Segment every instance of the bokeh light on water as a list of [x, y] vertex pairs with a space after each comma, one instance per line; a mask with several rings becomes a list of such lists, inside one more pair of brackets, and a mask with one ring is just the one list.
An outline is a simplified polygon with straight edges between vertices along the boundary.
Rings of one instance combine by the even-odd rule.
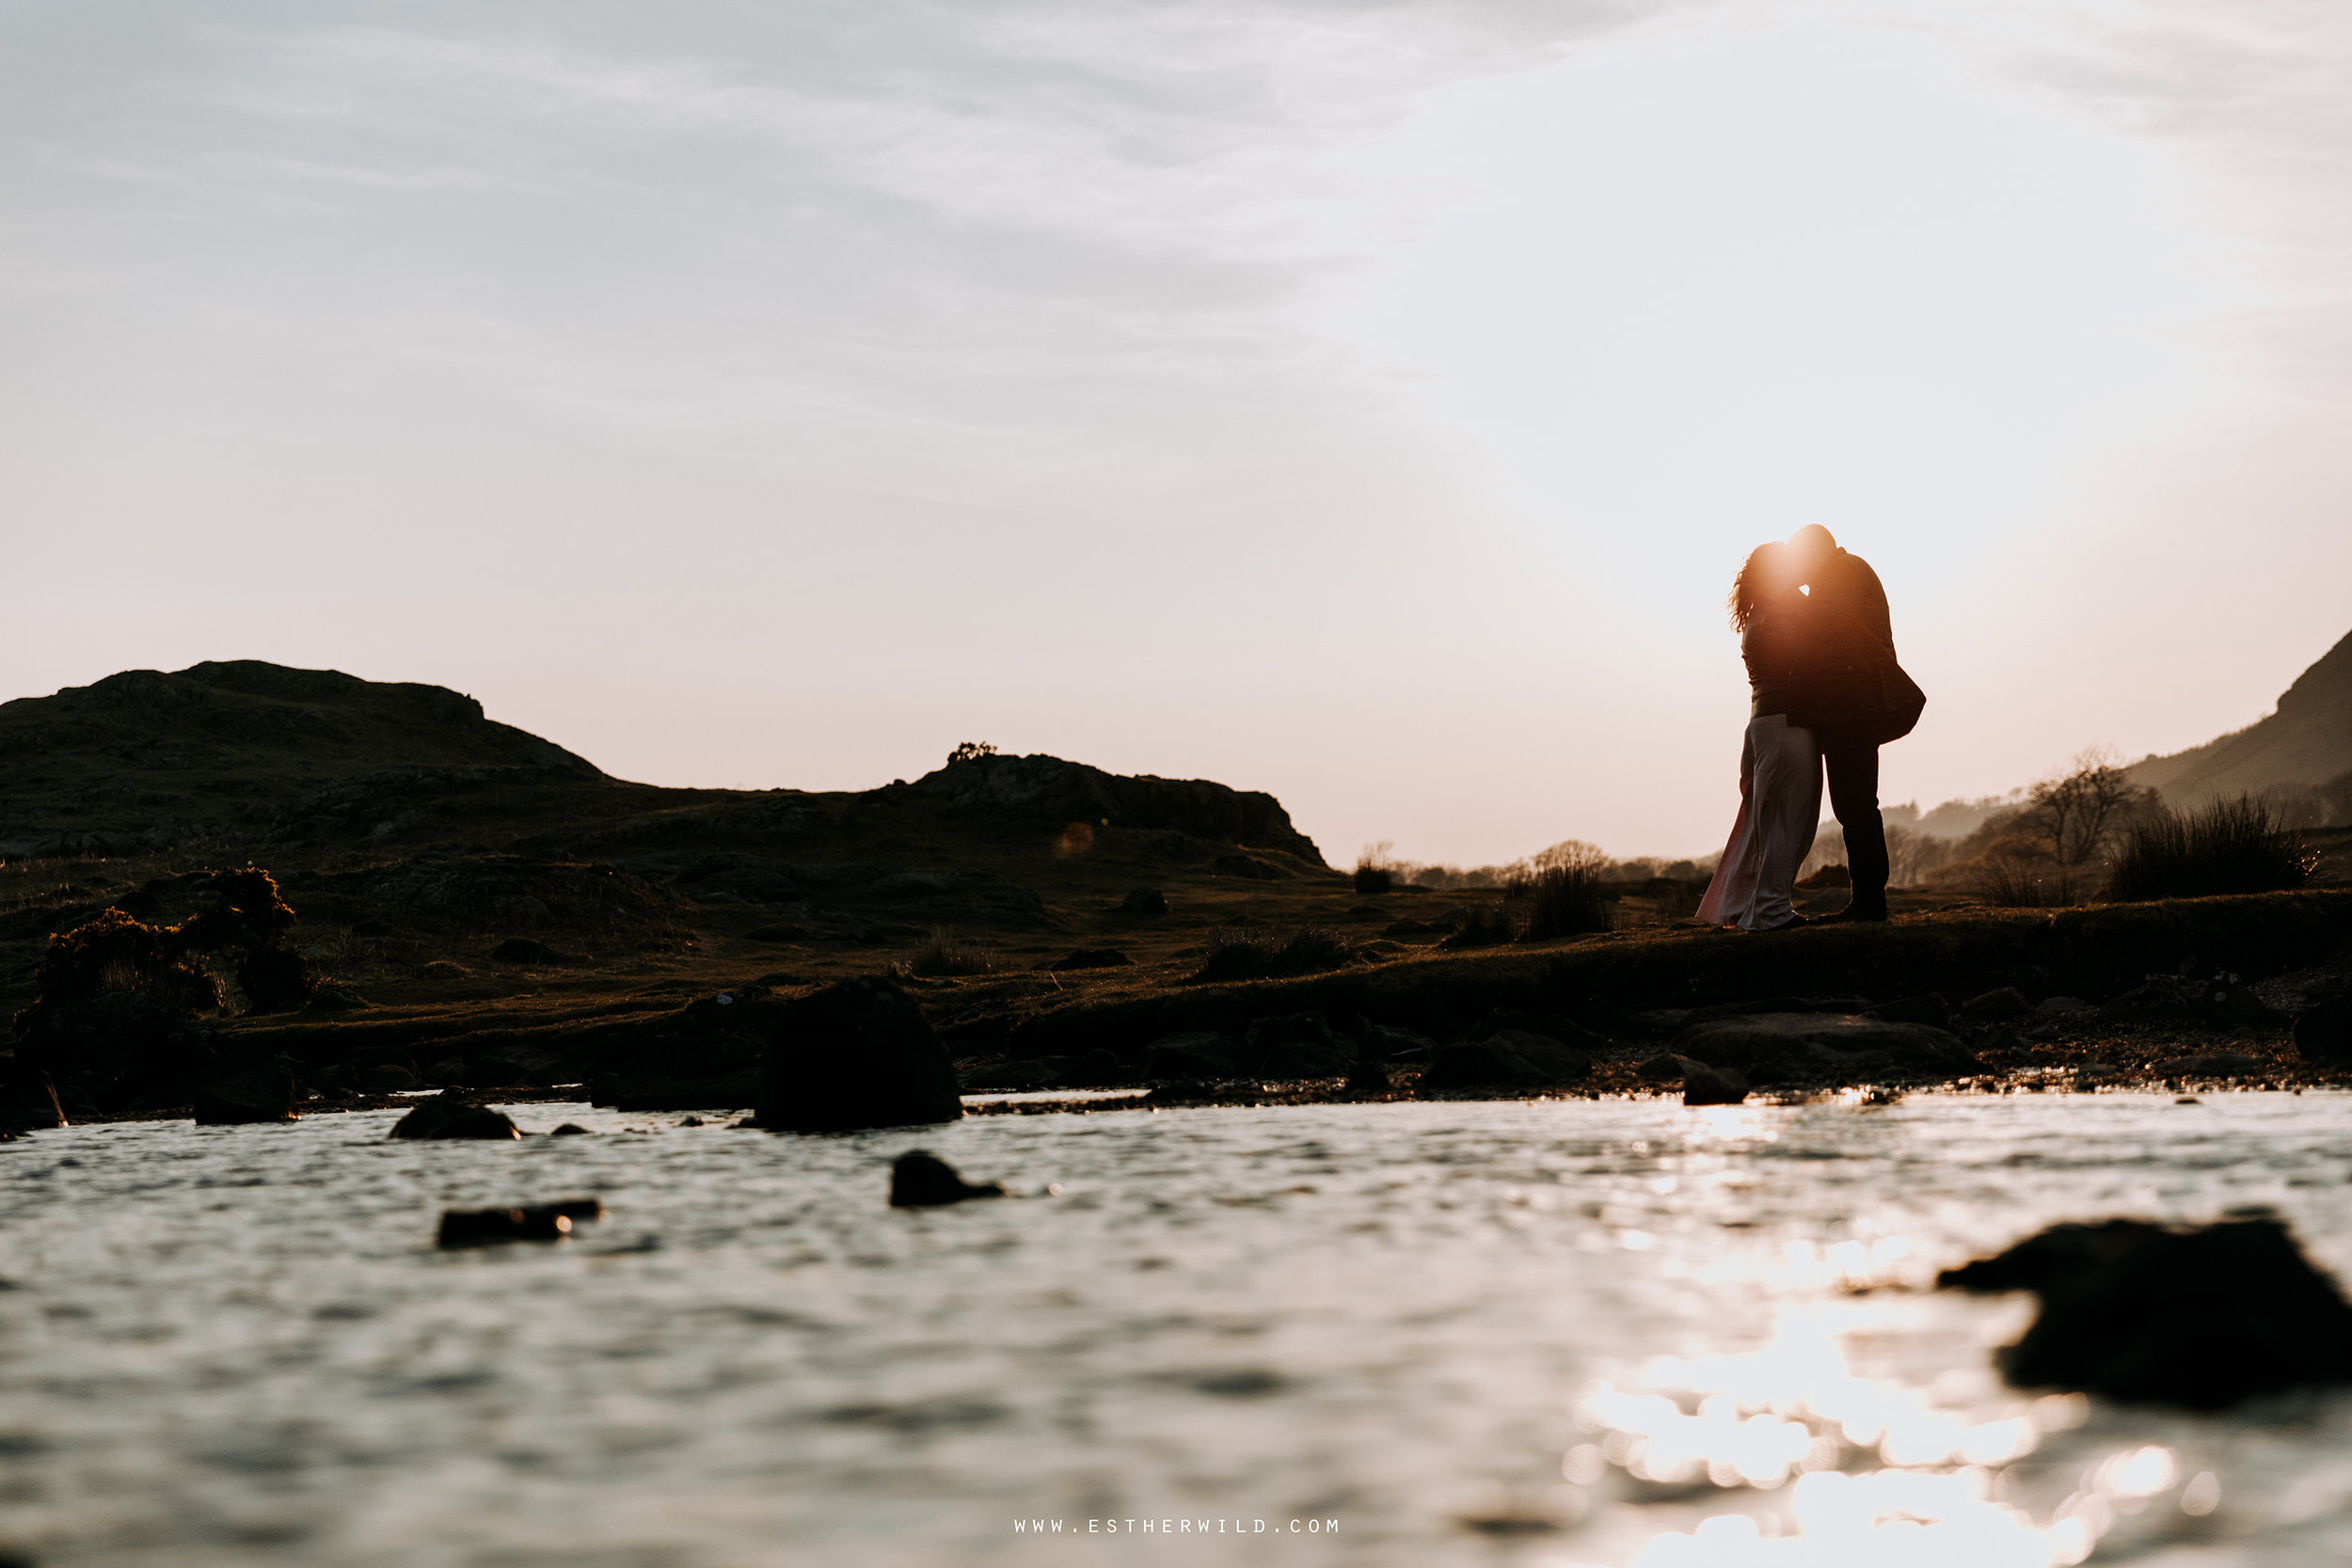
[[[1689, 1111], [1669, 1102], [1425, 1104], [979, 1117], [925, 1132], [794, 1139], [554, 1105], [517, 1110], [530, 1128], [580, 1119], [608, 1135], [475, 1146], [388, 1144], [382, 1117], [320, 1118], [283, 1129], [76, 1128], [1, 1147], [0, 1540], [56, 1565], [391, 1564], [719, 1568], [804, 1562], [1528, 1564], [1530, 1568], [2123, 1562], [2278, 1567], [2352, 1559], [2352, 1397], [2317, 1394], [2212, 1418], [2007, 1389], [1989, 1356], [2029, 1320], [2030, 1303], [1930, 1291], [1934, 1271], [2061, 1219], [2125, 1213], [2198, 1219], [2257, 1204], [2282, 1213], [2324, 1268], [2352, 1272], [2341, 1096], [1960, 1098]], [[547, 1198], [598, 1191], [612, 1213], [565, 1244], [439, 1256], [428, 1244], [438, 1207]], [[885, 1209], [886, 1160], [916, 1146], [1034, 1196], [920, 1214]], [[1088, 1536], [1087, 1520], [1266, 1520], [1263, 1534]], [[1014, 1534], [1013, 1519], [1064, 1520], [1059, 1540]], [[1291, 1535], [1290, 1520], [1338, 1520], [1337, 1534]]]

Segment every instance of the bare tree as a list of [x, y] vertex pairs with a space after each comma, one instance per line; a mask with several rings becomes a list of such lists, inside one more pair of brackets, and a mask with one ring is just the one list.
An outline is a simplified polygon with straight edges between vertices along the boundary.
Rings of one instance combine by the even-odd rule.
[[2106, 845], [2143, 793], [2134, 788], [2105, 748], [2092, 746], [2076, 755], [2068, 770], [2046, 778], [2030, 786], [2030, 804], [2016, 824], [2047, 849], [2052, 858], [2064, 866], [2090, 863]]

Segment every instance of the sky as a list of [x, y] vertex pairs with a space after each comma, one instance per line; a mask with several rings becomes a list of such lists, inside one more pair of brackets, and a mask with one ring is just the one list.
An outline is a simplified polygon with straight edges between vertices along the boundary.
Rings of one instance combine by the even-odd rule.
[[1750, 546], [1819, 521], [1880, 569], [1927, 715], [1883, 760], [1889, 802], [2006, 792], [2094, 744], [2136, 759], [2242, 726], [2352, 626], [2352, 11], [2324, 2], [1369, 0], [387, 4], [0, 2], [0, 541], [15, 589], [0, 626], [0, 696], [42, 694], [119, 671], [242, 657], [451, 686], [624, 777], [668, 784], [859, 789], [930, 770], [961, 740], [1274, 792], [1336, 864], [1380, 840], [1409, 860], [1495, 863], [1575, 836], [1625, 855], [1704, 853], [1729, 827], [1747, 693], [1722, 597]]

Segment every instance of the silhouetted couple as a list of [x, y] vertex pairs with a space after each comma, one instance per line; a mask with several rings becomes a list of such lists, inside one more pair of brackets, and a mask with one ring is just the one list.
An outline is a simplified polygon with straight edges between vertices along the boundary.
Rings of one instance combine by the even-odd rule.
[[1844, 832], [1852, 892], [1848, 907], [1819, 921], [1884, 921], [1889, 862], [1878, 800], [1879, 746], [1910, 733], [1924, 707], [1924, 694], [1897, 663], [1887, 597], [1867, 562], [1839, 547], [1828, 530], [1814, 524], [1753, 551], [1736, 578], [1729, 604], [1748, 673], [1753, 701], [1741, 762], [1740, 812], [1717, 871], [1699, 909], [1700, 919], [1756, 932], [1807, 925], [1793, 908], [1793, 882], [1817, 833], [1824, 768], [1834, 813]]

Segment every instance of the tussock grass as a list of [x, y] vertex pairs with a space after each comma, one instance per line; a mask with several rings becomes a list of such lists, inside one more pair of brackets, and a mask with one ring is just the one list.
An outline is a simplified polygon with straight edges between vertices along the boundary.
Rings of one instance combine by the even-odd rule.
[[1515, 905], [1523, 912], [1518, 936], [1521, 941], [1540, 941], [1611, 930], [1613, 913], [1598, 865], [1588, 863], [1550, 865], [1512, 880], [1506, 895], [1506, 906]]
[[905, 963], [906, 972], [916, 976], [932, 977], [978, 974], [988, 972], [992, 966], [985, 956], [976, 947], [960, 938], [951, 927], [932, 927], [929, 936]]
[[2266, 802], [2243, 794], [2185, 814], [2162, 807], [2145, 814], [2127, 830], [2108, 878], [2105, 897], [2119, 902], [2293, 890], [2308, 883], [2320, 860], [2298, 831], [2283, 826]]

